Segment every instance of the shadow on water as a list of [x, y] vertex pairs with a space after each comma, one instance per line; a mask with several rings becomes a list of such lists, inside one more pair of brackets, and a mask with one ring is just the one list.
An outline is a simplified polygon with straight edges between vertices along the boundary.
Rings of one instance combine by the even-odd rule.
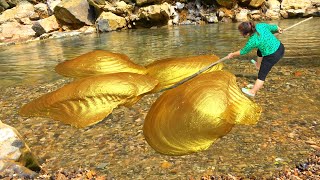
[[[237, 50], [243, 46], [246, 40], [237, 33], [237, 24], [216, 24], [201, 26], [185, 26], [150, 30], [142, 29], [101, 34], [99, 39], [96, 35], [90, 35], [60, 39], [54, 39], [7, 47], [0, 47], [0, 56], [1, 120], [18, 129], [32, 149], [45, 163], [47, 168], [54, 170], [61, 168], [89, 167], [109, 176], [121, 179], [129, 178], [136, 179], [152, 178], [157, 179], [183, 178], [216, 172], [249, 177], [267, 177], [288, 166], [292, 166], [305, 158], [312, 149], [307, 142], [313, 142], [318, 145], [320, 130], [318, 117], [320, 104], [319, 100], [320, 72], [320, 40], [318, 36], [320, 30], [319, 17], [314, 19], [279, 36], [286, 48], [286, 55], [274, 68], [267, 79], [265, 87], [254, 100], [263, 107], [263, 114], [257, 126], [236, 126], [230, 133], [213, 144], [208, 150], [191, 155], [175, 157], [158, 154], [145, 142], [142, 132], [143, 121], [151, 105], [160, 94], [154, 94], [143, 97], [137, 104], [130, 108], [119, 107], [103, 121], [91, 127], [81, 129], [77, 129], [50, 119], [40, 118], [23, 118], [18, 115], [18, 111], [21, 105], [46, 93], [54, 90], [71, 80], [54, 73], [54, 67], [58, 63], [78, 56], [95, 49], [101, 49], [126, 54], [137, 64], [146, 65], [158, 59], [173, 57], [181, 57], [213, 53], [221, 57], [226, 56], [229, 52]], [[233, 72], [256, 75], [256, 71], [248, 61], [256, 56], [254, 51], [248, 55], [241, 57], [237, 60], [226, 60], [226, 67]], [[273, 22], [284, 28], [300, 21], [296, 19]], [[255, 80], [244, 76], [236, 78], [240, 87]]]

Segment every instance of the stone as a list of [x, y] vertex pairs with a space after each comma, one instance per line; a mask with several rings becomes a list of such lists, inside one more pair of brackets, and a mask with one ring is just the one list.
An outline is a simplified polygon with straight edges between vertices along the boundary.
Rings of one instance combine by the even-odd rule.
[[43, 3], [40, 3], [34, 6], [34, 11], [38, 14], [41, 19], [49, 17], [48, 5], [47, 7], [47, 5]]
[[241, 9], [241, 11], [240, 12], [236, 14], [236, 18], [237, 22], [242, 22], [250, 20], [248, 18], [248, 16], [249, 10], [245, 9]]
[[236, 4], [236, 0], [216, 0], [217, 3], [222, 6], [227, 8], [231, 8]]
[[284, 10], [295, 9], [305, 9], [312, 6], [312, 1], [310, 0], [282, 0], [281, 4], [281, 8]]
[[269, 0], [265, 2], [266, 5], [268, 9], [276, 11], [280, 11], [280, 5], [281, 5], [279, 1], [277, 0]]
[[141, 8], [139, 10], [137, 14], [138, 18], [138, 21], [134, 23], [144, 27], [160, 26], [167, 25], [170, 18], [170, 7], [172, 6], [165, 2], [166, 3], [164, 3], [160, 5], [153, 5]]
[[129, 4], [127, 4], [123, 1], [119, 1], [121, 2], [117, 2], [114, 4], [112, 4], [108, 2], [106, 4], [103, 8], [104, 11], [108, 11], [120, 16], [121, 16], [125, 15], [123, 16], [129, 15], [131, 14], [134, 8], [135, 7]]
[[251, 6], [256, 8], [259, 7], [263, 4], [265, 0], [251, 0], [249, 4]]
[[98, 26], [98, 30], [101, 32], [106, 32], [113, 31], [124, 28], [126, 27], [127, 23], [125, 19], [125, 18], [116, 15], [110, 12], [103, 12], [99, 17], [96, 22]]
[[0, 16], [0, 24], [2, 24], [6, 22], [11, 22], [17, 20], [15, 19], [19, 20], [19, 19], [32, 16], [34, 14], [35, 14], [33, 5], [30, 3], [26, 1], [23, 1], [20, 3], [15, 7], [7, 10], [3, 12]]
[[59, 29], [59, 25], [54, 15], [51, 16], [44, 19], [42, 19], [33, 24], [32, 28], [36, 33], [37, 36], [39, 36], [45, 33], [47, 33], [52, 32]]
[[61, 4], [61, 0], [47, 0], [48, 12], [49, 15], [53, 15], [54, 10], [55, 6], [59, 4], [60, 2]]
[[[16, 129], [12, 127], [1, 122], [0, 123], [0, 159], [3, 160], [7, 160], [21, 163], [21, 165], [26, 167], [34, 171], [39, 172], [40, 170], [41, 169], [37, 159], [32, 153], [30, 149], [24, 141], [21, 136]], [[4, 163], [1, 167], [6, 166], [6, 162], [1, 162]]]
[[274, 10], [268, 9], [266, 13], [267, 14], [265, 14], [268, 19], [275, 20], [280, 19], [280, 11], [276, 11]]
[[71, 0], [67, 1], [63, 1], [55, 6], [54, 10], [54, 14], [58, 20], [59, 20], [63, 22], [72, 26], [78, 27], [84, 24], [89, 25], [93, 25], [94, 21], [94, 9], [89, 7], [89, 3], [85, 0]]
[[0, 28], [1, 29], [2, 27], [2, 31], [0, 34], [0, 43], [1, 41], [6, 42], [16, 42], [30, 39], [34, 37], [35, 37], [36, 32], [32, 29], [32, 25], [22, 25], [15, 21], [13, 22], [7, 22], [1, 25]]

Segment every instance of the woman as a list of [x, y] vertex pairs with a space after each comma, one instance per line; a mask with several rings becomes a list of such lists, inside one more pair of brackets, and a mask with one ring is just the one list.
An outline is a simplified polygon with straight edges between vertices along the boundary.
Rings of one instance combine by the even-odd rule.
[[242, 91], [249, 96], [253, 97], [263, 85], [266, 77], [269, 72], [274, 65], [283, 57], [284, 53], [284, 47], [282, 43], [272, 34], [277, 32], [282, 33], [282, 29], [276, 25], [271, 25], [264, 23], [259, 23], [255, 25], [253, 22], [242, 22], [238, 27], [238, 29], [243, 36], [249, 38], [245, 46], [241, 50], [228, 54], [228, 59], [238, 56], [243, 55], [249, 53], [252, 49], [256, 48], [258, 49], [257, 54], [258, 58], [255, 64], [258, 70], [259, 68], [258, 78], [255, 83], [252, 89], [242, 88]]

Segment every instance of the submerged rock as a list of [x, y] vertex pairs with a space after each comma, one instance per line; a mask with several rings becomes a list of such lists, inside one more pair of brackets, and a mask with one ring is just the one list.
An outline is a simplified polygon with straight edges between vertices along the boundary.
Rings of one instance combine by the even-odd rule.
[[[39, 172], [41, 168], [37, 159], [33, 154], [30, 149], [24, 141], [21, 136], [17, 131], [16, 129], [10, 126], [5, 124], [0, 121], [0, 160], [2, 160], [0, 163], [0, 171], [6, 169], [14, 164], [13, 166], [24, 166], [29, 169], [34, 171]], [[22, 169], [24, 168], [20, 168], [18, 169]]]

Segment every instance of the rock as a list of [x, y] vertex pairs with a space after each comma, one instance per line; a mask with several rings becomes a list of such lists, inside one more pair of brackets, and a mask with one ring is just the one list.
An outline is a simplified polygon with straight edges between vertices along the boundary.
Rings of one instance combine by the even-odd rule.
[[296, 9], [298, 10], [292, 9], [290, 9], [285, 12], [287, 12], [289, 17], [299, 17], [303, 16], [304, 12], [305, 14], [305, 9]]
[[98, 18], [103, 11], [103, 6], [106, 5], [106, 1], [102, 0], [88, 0], [89, 5], [93, 7], [94, 9], [94, 17], [95, 19]]
[[53, 16], [47, 17], [49, 18], [42, 19], [33, 24], [32, 29], [36, 32], [36, 36], [39, 36], [45, 33], [47, 33], [55, 31], [59, 29], [59, 25], [55, 17], [55, 16], [51, 15]]
[[160, 26], [167, 25], [170, 18], [170, 7], [172, 6], [165, 2], [166, 3], [164, 3], [160, 5], [153, 5], [141, 8], [139, 10], [137, 14], [138, 18], [137, 22], [135, 22], [138, 26], [147, 27], [149, 28], [155, 26]]
[[35, 12], [34, 13], [34, 8], [32, 4], [26, 1], [22, 1], [15, 7], [11, 9], [9, 9], [3, 12], [0, 16], [0, 24], [2, 24], [6, 22], [11, 22], [17, 20], [15, 19], [19, 20], [19, 19], [32, 16]]
[[48, 12], [49, 16], [53, 15], [54, 10], [55, 6], [59, 4], [60, 2], [61, 4], [61, 0], [47, 0]]
[[231, 19], [235, 16], [233, 11], [230, 10], [226, 8], [219, 8], [218, 10], [218, 14], [220, 18], [226, 17], [227, 18], [231, 18]]
[[261, 6], [265, 1], [266, 0], [251, 0], [249, 4], [251, 6], [256, 8]]
[[180, 2], [176, 2], [175, 7], [176, 9], [180, 10], [184, 8], [185, 4]]
[[48, 5], [47, 7], [47, 5], [43, 3], [40, 3], [34, 6], [34, 11], [38, 14], [41, 19], [49, 17]]
[[280, 11], [276, 11], [269, 9], [268, 9], [265, 15], [266, 15], [267, 19], [275, 20], [280, 19]]
[[2, 30], [0, 34], [0, 42], [15, 42], [27, 40], [31, 38], [35, 37], [36, 32], [32, 29], [32, 25], [22, 25], [15, 21], [13, 22], [8, 22], [1, 25], [0, 28]]
[[282, 0], [281, 4], [281, 8], [284, 10], [295, 9], [305, 9], [312, 6], [312, 1], [310, 0]]
[[309, 9], [308, 7], [303, 15], [304, 17], [313, 16], [318, 16], [319, 18], [320, 14], [320, 8], [318, 7], [310, 7]]
[[136, 5], [141, 7], [148, 4], [156, 4], [156, 3], [161, 1], [156, 0], [136, 0]]
[[95, 28], [91, 26], [85, 26], [81, 28], [80, 27], [79, 31], [85, 34], [91, 34], [96, 32], [96, 28]]
[[134, 6], [127, 4], [123, 1], [119, 1], [121, 2], [117, 2], [114, 4], [112, 4], [108, 2], [106, 4], [103, 8], [103, 10], [108, 12], [108, 11], [120, 16], [125, 15], [123, 16], [129, 15], [131, 14], [134, 8]]
[[280, 5], [281, 5], [279, 1], [277, 0], [269, 0], [265, 2], [267, 8], [271, 10], [278, 11], [280, 11]]
[[231, 8], [236, 4], [236, 0], [216, 0], [217, 3], [222, 6], [227, 8]]
[[5, 160], [1, 159], [0, 162], [0, 177], [2, 176], [6, 176], [12, 174], [14, 174], [19, 177], [25, 179], [34, 179], [37, 175], [37, 173], [23, 166], [19, 163], [11, 160]]
[[242, 22], [250, 20], [248, 18], [248, 16], [249, 10], [245, 9], [241, 9], [239, 13], [236, 14], [236, 18], [237, 22]]
[[218, 18], [216, 14], [215, 13], [211, 13], [209, 14], [205, 16], [204, 15], [205, 20], [209, 23], [218, 23]]
[[[40, 171], [40, 166], [36, 158], [31, 152], [29, 148], [25, 142], [23, 140], [17, 130], [12, 127], [7, 125], [0, 122], [0, 159], [3, 160], [9, 160], [9, 162], [13, 161], [21, 163], [21, 165], [26, 167], [30, 169], [31, 170], [38, 172]], [[6, 161], [3, 161], [3, 166], [7, 166]]]
[[74, 28], [78, 28], [83, 26], [84, 24], [89, 25], [93, 25], [94, 19], [94, 9], [89, 7], [89, 3], [85, 0], [71, 0], [67, 1], [63, 1], [55, 6], [54, 10], [54, 14], [58, 20], [62, 21], [64, 23], [73, 26]]
[[[3, 11], [10, 8], [10, 5], [4, 0], [0, 0], [0, 7], [2, 7], [2, 11]], [[0, 10], [0, 12], [1, 12], [1, 11]]]
[[125, 19], [125, 18], [116, 15], [110, 12], [103, 12], [99, 17], [96, 22], [98, 26], [98, 30], [102, 32], [106, 32], [113, 31], [124, 28], [126, 27], [127, 23]]
[[261, 11], [259, 10], [253, 10], [249, 12], [250, 19], [255, 21], [256, 19], [256, 21], [261, 20], [262, 16], [261, 15]]

